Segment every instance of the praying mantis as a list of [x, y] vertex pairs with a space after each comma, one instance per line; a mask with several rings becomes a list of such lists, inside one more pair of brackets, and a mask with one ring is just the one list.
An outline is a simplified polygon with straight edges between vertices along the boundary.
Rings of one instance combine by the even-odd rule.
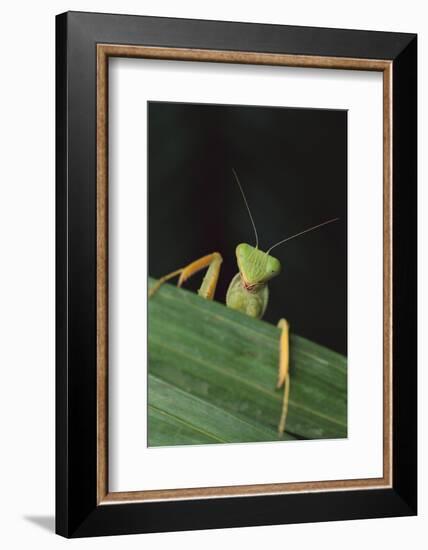
[[[282, 244], [304, 234], [339, 220], [339, 218], [333, 218], [308, 228], [298, 233], [283, 239], [273, 245], [265, 251], [259, 249], [259, 238], [255, 223], [245, 194], [236, 171], [232, 169], [233, 174], [241, 193], [251, 222], [255, 237], [255, 246], [245, 243], [238, 244], [236, 248], [236, 255], [238, 271], [231, 281], [226, 294], [226, 306], [239, 311], [254, 318], [261, 319], [266, 311], [269, 299], [268, 282], [281, 273], [281, 264], [279, 260], [270, 254], [273, 249]], [[203, 299], [213, 300], [220, 274], [221, 265], [223, 260], [220, 252], [213, 252], [194, 261], [189, 264], [163, 276], [149, 289], [149, 298], [153, 297], [161, 285], [173, 278], [178, 277], [177, 287], [181, 287], [185, 281], [201, 270], [207, 269], [198, 293]], [[284, 387], [282, 406], [278, 426], [278, 432], [281, 437], [286, 427], [290, 389], [289, 358], [289, 323], [285, 318], [281, 318], [276, 326], [280, 329], [279, 346], [279, 363], [278, 368], [277, 389]]]

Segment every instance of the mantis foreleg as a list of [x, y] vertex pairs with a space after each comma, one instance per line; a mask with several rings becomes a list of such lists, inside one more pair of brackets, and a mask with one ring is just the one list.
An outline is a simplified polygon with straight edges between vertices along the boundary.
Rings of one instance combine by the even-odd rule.
[[177, 286], [181, 286], [185, 281], [195, 274], [203, 269], [209, 267], [197, 294], [205, 298], [212, 300], [214, 296], [219, 276], [222, 261], [222, 257], [218, 252], [214, 252], [192, 262], [186, 266], [170, 273], [160, 278], [149, 290], [149, 297], [151, 297], [160, 287], [163, 283], [179, 275]]

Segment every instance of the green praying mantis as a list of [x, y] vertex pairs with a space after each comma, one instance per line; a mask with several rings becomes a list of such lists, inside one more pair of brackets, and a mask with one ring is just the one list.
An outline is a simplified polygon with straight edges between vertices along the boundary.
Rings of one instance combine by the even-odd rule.
[[[231, 169], [242, 195], [255, 234], [255, 246], [243, 242], [236, 247], [236, 253], [238, 272], [233, 278], [229, 285], [226, 296], [226, 306], [258, 319], [262, 318], [268, 305], [269, 297], [268, 282], [281, 273], [281, 264], [279, 260], [270, 254], [272, 250], [290, 240], [338, 220], [340, 218], [333, 218], [308, 228], [298, 233], [283, 239], [273, 245], [266, 251], [259, 249], [259, 241], [257, 229], [242, 186], [235, 170]], [[162, 284], [173, 278], [178, 277], [177, 287], [181, 287], [184, 282], [199, 271], [207, 270], [197, 294], [203, 298], [213, 301], [223, 259], [219, 252], [212, 252], [160, 278], [149, 290], [149, 299], [155, 294]], [[286, 425], [290, 390], [289, 357], [289, 323], [285, 318], [281, 318], [277, 325], [280, 330], [279, 347], [279, 359], [277, 389], [284, 387], [282, 406], [278, 427], [278, 432], [280, 436], [284, 433]]]

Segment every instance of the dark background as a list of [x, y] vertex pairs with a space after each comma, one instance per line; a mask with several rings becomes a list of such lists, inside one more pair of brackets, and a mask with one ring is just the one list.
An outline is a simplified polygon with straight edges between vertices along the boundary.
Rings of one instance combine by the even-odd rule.
[[[237, 269], [235, 251], [237, 244], [244, 242], [254, 245], [255, 240], [250, 220], [238, 187], [232, 175], [232, 166], [237, 171], [248, 200], [259, 234], [259, 247], [264, 250], [281, 239], [334, 217], [340, 217], [339, 221], [284, 244], [271, 253], [282, 262], [283, 272], [269, 283], [270, 299], [264, 319], [275, 324], [282, 316], [289, 320], [293, 332], [342, 353], [347, 354], [347, 111], [334, 110], [148, 102], [149, 184], [149, 275], [159, 277], [213, 251], [219, 251], [224, 259], [215, 299], [224, 303], [227, 288]], [[201, 272], [186, 283], [186, 288], [197, 290], [203, 276]]]

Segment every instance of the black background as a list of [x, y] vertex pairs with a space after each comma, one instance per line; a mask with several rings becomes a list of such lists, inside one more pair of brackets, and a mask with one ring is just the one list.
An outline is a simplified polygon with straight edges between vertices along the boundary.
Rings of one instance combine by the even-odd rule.
[[[282, 262], [283, 272], [269, 284], [270, 300], [264, 319], [275, 324], [282, 316], [289, 320], [293, 332], [343, 353], [347, 354], [347, 111], [333, 110], [148, 102], [149, 181], [149, 274], [158, 277], [213, 251], [221, 252], [224, 260], [215, 299], [224, 303], [228, 284], [237, 271], [235, 249], [240, 242], [254, 243], [254, 234], [241, 194], [232, 174], [232, 166], [236, 170], [243, 186], [259, 233], [260, 247], [262, 251], [283, 238], [334, 217], [340, 217], [339, 221], [289, 242], [275, 249], [272, 254]], [[203, 275], [198, 274], [185, 286], [196, 291]]]

